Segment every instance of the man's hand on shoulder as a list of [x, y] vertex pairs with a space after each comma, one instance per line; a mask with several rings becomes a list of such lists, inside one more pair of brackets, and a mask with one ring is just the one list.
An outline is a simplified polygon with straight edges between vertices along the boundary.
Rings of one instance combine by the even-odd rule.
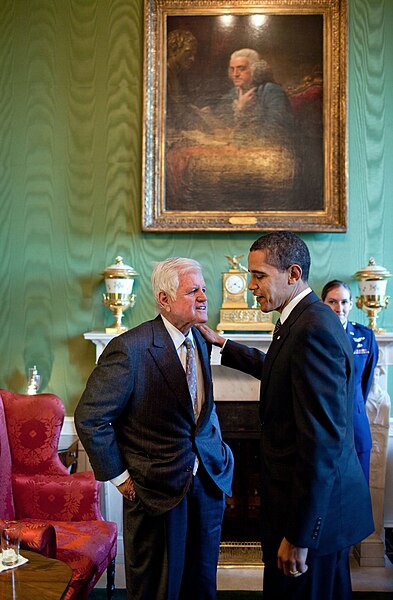
[[136, 499], [136, 495], [134, 486], [134, 482], [130, 476], [127, 480], [118, 486], [116, 486], [120, 493], [126, 498], [131, 501], [133, 501]]
[[223, 347], [224, 343], [225, 343], [226, 339], [213, 330], [205, 324], [198, 323], [194, 326], [199, 330], [206, 340], [216, 346]]

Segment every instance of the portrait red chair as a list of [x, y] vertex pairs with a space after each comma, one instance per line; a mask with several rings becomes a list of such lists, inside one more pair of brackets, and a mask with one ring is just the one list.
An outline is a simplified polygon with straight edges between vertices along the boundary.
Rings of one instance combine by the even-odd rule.
[[[46, 525], [54, 528], [57, 543], [44, 547], [43, 553], [51, 552], [51, 557], [61, 560], [70, 566], [73, 573], [71, 583], [64, 600], [85, 600], [105, 570], [107, 570], [107, 597], [111, 599], [114, 589], [114, 576], [117, 545], [117, 524], [103, 520], [100, 508], [100, 483], [95, 480], [92, 472], [70, 474], [58, 457], [58, 443], [64, 419], [64, 407], [60, 399], [52, 394], [23, 395], [0, 389], [0, 518], [18, 520], [26, 530], [34, 531]], [[39, 552], [38, 538], [35, 543]]]

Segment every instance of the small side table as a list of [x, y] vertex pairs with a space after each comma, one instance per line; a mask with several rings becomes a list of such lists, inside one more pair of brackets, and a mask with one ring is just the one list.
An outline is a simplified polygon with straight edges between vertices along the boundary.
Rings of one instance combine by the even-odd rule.
[[14, 569], [7, 570], [0, 573], [0, 598], [7, 600], [30, 600], [37, 598], [48, 600], [59, 600], [64, 597], [65, 591], [67, 590], [72, 578], [72, 570], [68, 565], [61, 561], [47, 558], [37, 553], [30, 551], [22, 550], [20, 554], [30, 561]]
[[76, 473], [78, 464], [78, 437], [70, 435], [61, 436], [58, 449], [58, 453], [60, 460], [64, 466], [68, 468], [71, 474]]

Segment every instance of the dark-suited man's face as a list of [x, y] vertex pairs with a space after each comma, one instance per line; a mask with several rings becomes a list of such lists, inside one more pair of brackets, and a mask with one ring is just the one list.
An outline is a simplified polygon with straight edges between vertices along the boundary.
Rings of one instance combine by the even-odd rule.
[[291, 269], [289, 268], [284, 271], [280, 271], [275, 267], [271, 265], [267, 262], [267, 254], [263, 249], [250, 252], [248, 259], [248, 269], [251, 275], [248, 287], [256, 298], [263, 312], [270, 312], [274, 310], [281, 312], [294, 296], [295, 288], [291, 275]]
[[208, 319], [208, 315], [206, 289], [206, 285], [202, 273], [198, 270], [193, 270], [179, 275], [179, 285], [177, 292], [176, 299], [173, 300], [161, 292], [161, 304], [164, 308], [163, 315], [176, 327], [183, 333], [187, 333], [192, 325], [199, 323], [205, 323]]

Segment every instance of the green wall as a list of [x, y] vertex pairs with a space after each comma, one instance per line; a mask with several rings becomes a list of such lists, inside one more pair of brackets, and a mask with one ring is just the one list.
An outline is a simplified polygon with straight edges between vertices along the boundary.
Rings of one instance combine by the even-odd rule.
[[[149, 280], [152, 261], [172, 255], [192, 256], [204, 264], [210, 302], [210, 325], [216, 326], [221, 296], [220, 272], [228, 267], [224, 255], [246, 253], [256, 234], [178, 233], [158, 234], [141, 232], [141, 172], [143, 20], [143, 0], [0, 0], [0, 228], [1, 334], [0, 387], [24, 392], [28, 367], [36, 364], [43, 378], [42, 391], [58, 393], [71, 415], [95, 361], [95, 347], [82, 337], [85, 331], [101, 330], [112, 322], [112, 314], [100, 303], [103, 289], [102, 271], [119, 254], [141, 274], [136, 285], [137, 303], [124, 319], [129, 327], [155, 315]], [[312, 254], [311, 284], [318, 293], [324, 281], [334, 277], [347, 279], [373, 256], [378, 263], [393, 271], [393, 171], [392, 167], [393, 151], [393, 2], [389, 0], [349, 0], [348, 137], [348, 231], [344, 234], [303, 234]], [[381, 325], [393, 330], [393, 306], [378, 319]], [[356, 308], [351, 316], [364, 324], [366, 317]], [[392, 294], [393, 281], [387, 285]]]

